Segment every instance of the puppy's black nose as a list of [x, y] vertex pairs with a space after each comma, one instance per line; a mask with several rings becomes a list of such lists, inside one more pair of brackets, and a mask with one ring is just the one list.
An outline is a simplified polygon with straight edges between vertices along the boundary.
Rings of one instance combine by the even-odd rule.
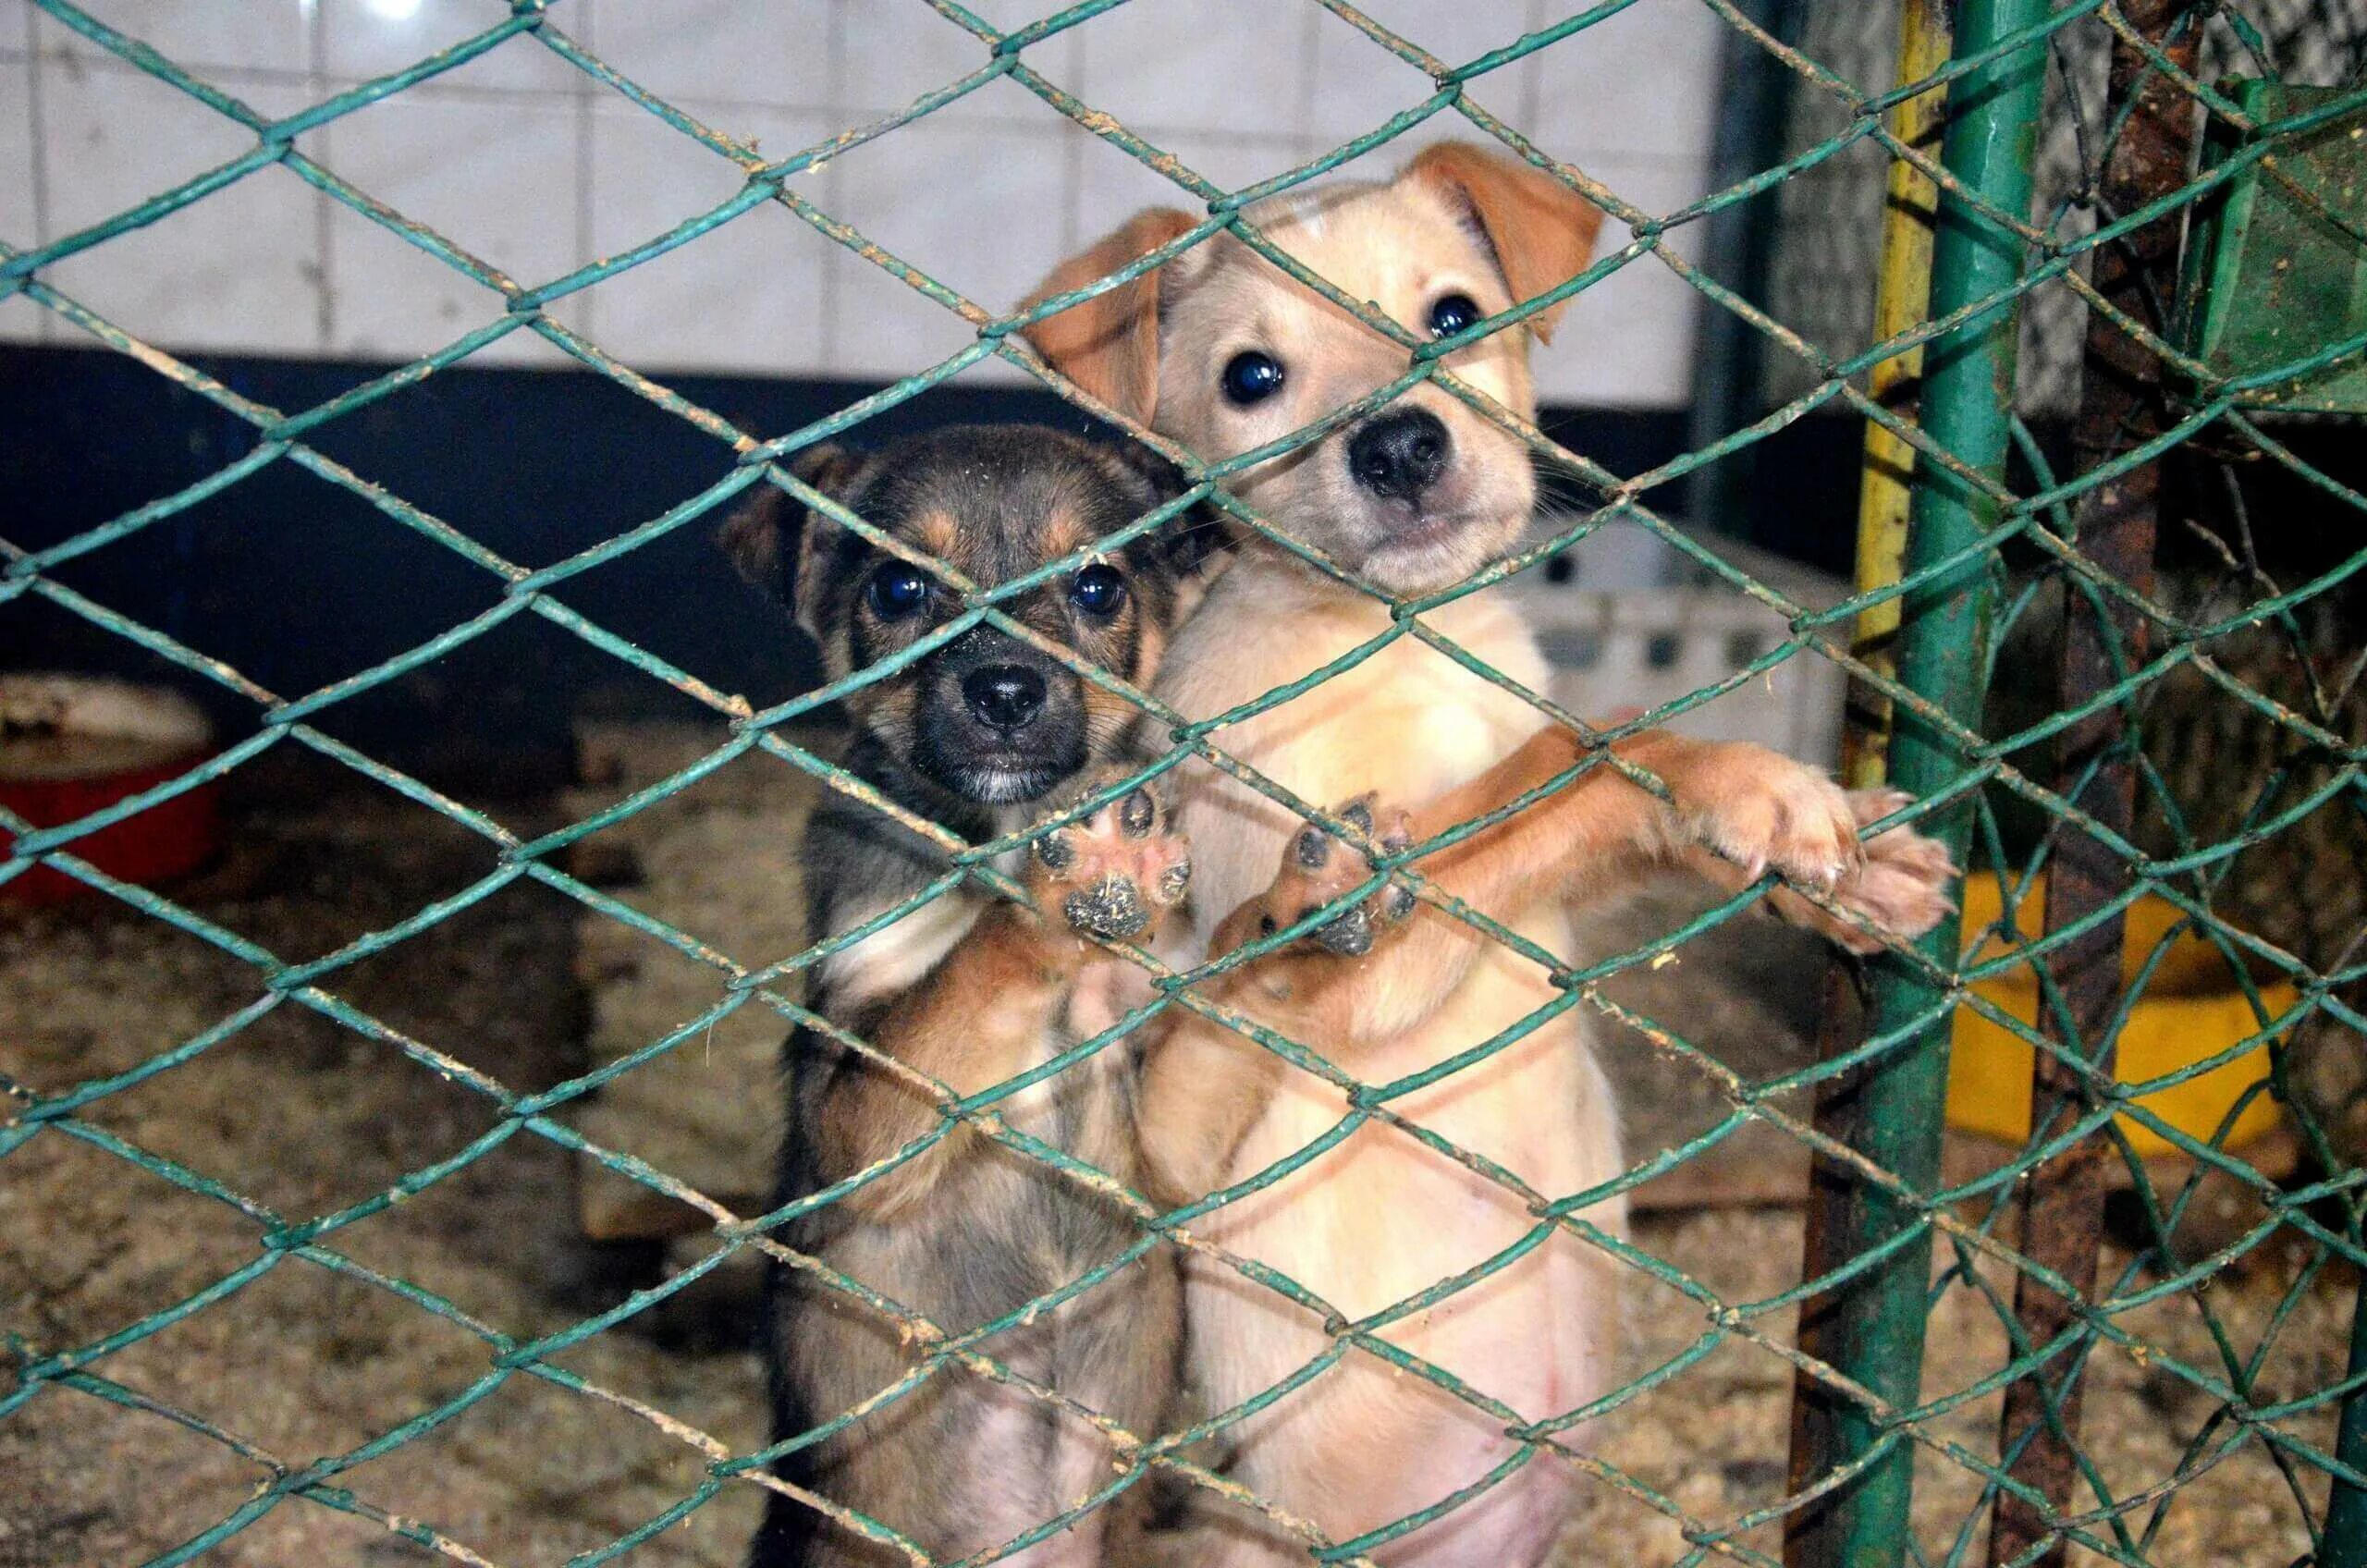
[[999, 729], [1014, 730], [1024, 727], [1036, 717], [1047, 699], [1047, 684], [1042, 675], [1023, 666], [1003, 665], [980, 668], [970, 672], [963, 679], [963, 690], [969, 709], [981, 722]]
[[1450, 436], [1440, 418], [1422, 409], [1399, 409], [1368, 421], [1355, 433], [1348, 445], [1348, 464], [1357, 483], [1379, 496], [1417, 499], [1442, 473], [1450, 450]]

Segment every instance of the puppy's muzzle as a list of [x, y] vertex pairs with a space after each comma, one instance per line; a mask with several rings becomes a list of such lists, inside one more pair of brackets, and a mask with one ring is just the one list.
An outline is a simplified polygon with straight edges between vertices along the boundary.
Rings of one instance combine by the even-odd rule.
[[1361, 424], [1348, 442], [1347, 463], [1356, 484], [1378, 497], [1418, 502], [1444, 472], [1453, 454], [1451, 435], [1438, 416], [1423, 409], [1398, 409], [1381, 414]]
[[1014, 732], [1030, 725], [1044, 709], [1049, 687], [1042, 674], [1022, 666], [1006, 664], [983, 667], [967, 672], [961, 682], [964, 702], [971, 713], [983, 724], [998, 731]]

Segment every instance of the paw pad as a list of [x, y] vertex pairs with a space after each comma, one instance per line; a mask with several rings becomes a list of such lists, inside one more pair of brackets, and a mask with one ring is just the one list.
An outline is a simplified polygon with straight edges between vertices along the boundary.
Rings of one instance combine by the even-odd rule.
[[1063, 913], [1074, 929], [1107, 939], [1121, 939], [1139, 933], [1149, 925], [1150, 913], [1135, 884], [1126, 877], [1113, 874], [1106, 876], [1086, 888], [1069, 894], [1062, 903]]
[[[1359, 905], [1315, 931], [1312, 938], [1328, 950], [1343, 957], [1362, 957], [1370, 951], [1374, 941], [1374, 932], [1371, 919], [1366, 908]], [[1311, 906], [1302, 915], [1312, 913], [1318, 906]]]
[[1074, 863], [1077, 851], [1063, 831], [1043, 833], [1033, 841], [1033, 850], [1037, 859], [1047, 869], [1056, 872], [1063, 870]]

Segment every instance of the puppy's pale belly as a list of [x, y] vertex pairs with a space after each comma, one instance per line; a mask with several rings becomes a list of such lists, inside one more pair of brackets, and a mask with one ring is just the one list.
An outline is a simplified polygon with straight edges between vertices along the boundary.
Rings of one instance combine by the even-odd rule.
[[[1614, 1291], [1607, 1259], [1576, 1238], [1541, 1226], [1515, 1192], [1390, 1126], [1369, 1122], [1292, 1176], [1213, 1215], [1195, 1229], [1231, 1251], [1282, 1271], [1353, 1320], [1386, 1312], [1468, 1270], [1480, 1274], [1440, 1300], [1377, 1327], [1376, 1334], [1532, 1421], [1575, 1409], [1608, 1387]], [[1359, 1349], [1248, 1427], [1241, 1454], [1252, 1474], [1264, 1469], [1258, 1450], [1288, 1449], [1302, 1478], [1307, 1452], [1335, 1454], [1350, 1467], [1337, 1480], [1278, 1501], [1313, 1513], [1336, 1538], [1387, 1524], [1479, 1478], [1509, 1452], [1500, 1418]], [[1413, 1122], [1511, 1171], [1549, 1200], [1579, 1191], [1616, 1173], [1616, 1143], [1608, 1092], [1573, 1019], [1565, 1015], [1497, 1054], [1392, 1104]], [[1186, 1269], [1196, 1366], [1212, 1406], [1226, 1409], [1277, 1383], [1322, 1353], [1330, 1342], [1315, 1315], [1223, 1265], [1196, 1256]], [[1490, 957], [1430, 1028], [1355, 1062], [1366, 1082], [1395, 1080], [1505, 1029], [1553, 995], [1521, 961]], [[1425, 1561], [1525, 1561], [1527, 1538], [1550, 1537], [1564, 1508], [1569, 1473], [1549, 1457], [1487, 1505], [1456, 1512], [1410, 1541]], [[1250, 1133], [1228, 1174], [1236, 1181], [1314, 1144], [1349, 1113], [1345, 1096], [1316, 1078], [1296, 1073]], [[1615, 1202], [1586, 1216], [1614, 1232], [1621, 1228]], [[1392, 1454], [1395, 1479], [1375, 1488], [1375, 1456]], [[1525, 922], [1521, 933], [1551, 948], [1556, 934]], [[1482, 1556], [1447, 1548], [1451, 1537]]]
[[[1374, 1331], [1530, 1420], [1582, 1405], [1607, 1387], [1615, 1309], [1609, 1261], [1576, 1236], [1540, 1229], [1516, 1193], [1386, 1124], [1368, 1123], [1282, 1182], [1209, 1215], [1195, 1231], [1287, 1275], [1353, 1320], [1381, 1312], [1494, 1258], [1502, 1267]], [[1500, 1419], [1364, 1350], [1357, 1350], [1235, 1430], [1242, 1477], [1317, 1520], [1335, 1540], [1385, 1525], [1478, 1479], [1511, 1450]], [[1426, 647], [1404, 642], [1284, 705], [1218, 734], [1227, 752], [1306, 800], [1328, 807], [1370, 789], [1395, 805], [1429, 801], [1493, 766], [1544, 722], [1535, 710]], [[1413, 1122], [1507, 1170], [1550, 1201], [1609, 1180], [1621, 1165], [1610, 1094], [1573, 1012], [1392, 1106]], [[1316, 1315], [1220, 1263], [1195, 1255], [1185, 1266], [1195, 1376], [1212, 1408], [1228, 1408], [1284, 1379], [1330, 1346]], [[1367, 1084], [1392, 1082], [1494, 1037], [1556, 997], [1537, 965], [1492, 944], [1449, 1000], [1422, 1024], [1377, 1046], [1303, 1041]], [[1194, 842], [1200, 935], [1269, 880], [1298, 819], [1209, 768], [1187, 769], [1177, 819]], [[1538, 1561], [1566, 1509], [1570, 1470], [1550, 1456], [1380, 1554], [1384, 1561], [1508, 1563]], [[1349, 1113], [1345, 1096], [1314, 1076], [1294, 1072], [1252, 1128], [1224, 1177], [1236, 1182], [1318, 1142]], [[1177, 705], [1191, 715], [1216, 712], [1304, 673], [1258, 655], [1257, 639], [1228, 638], [1204, 660], [1178, 655]], [[1526, 684], [1542, 680], [1542, 662], [1519, 622], [1477, 606], [1449, 634]], [[1362, 618], [1343, 615], [1327, 638], [1292, 643], [1294, 659], [1331, 659], [1373, 631]], [[1548, 952], [1569, 953], [1561, 911], [1543, 909], [1506, 923]], [[1616, 1233], [1623, 1217], [1615, 1201], [1586, 1218]], [[1189, 630], [1210, 633], [1215, 602]]]
[[[1234, 1251], [1286, 1272], [1351, 1318], [1377, 1314], [1536, 1237], [1541, 1228], [1516, 1190], [1376, 1119], [1284, 1179], [1211, 1215], [1195, 1229]], [[1473, 1066], [1388, 1103], [1410, 1122], [1507, 1171], [1550, 1201], [1604, 1180], [1618, 1169], [1608, 1093], [1574, 1017], [1565, 1014]], [[1600, 1325], [1570, 1292], [1580, 1286], [1569, 1265], [1591, 1265], [1596, 1254], [1577, 1239], [1558, 1232], [1447, 1298], [1381, 1329], [1381, 1336], [1434, 1359], [1533, 1420], [1569, 1407], [1587, 1373]], [[1498, 1035], [1554, 998], [1525, 961], [1490, 954], [1429, 1027], [1342, 1064], [1369, 1084], [1398, 1080]], [[1332, 1131], [1352, 1110], [1343, 1093], [1310, 1074], [1292, 1072], [1238, 1151], [1231, 1173], [1236, 1180], [1285, 1159]], [[1232, 1325], [1208, 1322], [1210, 1349], [1229, 1361], [1238, 1332], [1255, 1340], [1294, 1323], [1321, 1342], [1312, 1317], [1261, 1286], [1227, 1294]], [[1520, 932], [1541, 945], [1559, 946], [1550, 922], [1527, 921]], [[1468, 1344], [1459, 1327], [1478, 1314], [1490, 1321]], [[1242, 1368], [1252, 1392], [1271, 1367]]]

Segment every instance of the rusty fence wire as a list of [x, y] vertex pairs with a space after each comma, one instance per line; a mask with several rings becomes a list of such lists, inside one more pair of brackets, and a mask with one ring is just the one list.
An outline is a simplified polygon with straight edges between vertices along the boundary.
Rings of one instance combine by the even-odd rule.
[[[250, 1495], [153, 1563], [184, 1562], [286, 1507], [337, 1509], [459, 1562], [484, 1562], [459, 1529], [374, 1502], [354, 1471], [527, 1378], [608, 1402], [697, 1452], [704, 1479], [581, 1564], [621, 1559], [732, 1488], [779, 1488], [771, 1464], [842, 1428], [851, 1415], [753, 1451], [735, 1450], [568, 1365], [566, 1353], [696, 1282], [730, 1256], [761, 1252], [827, 1276], [777, 1239], [783, 1227], [882, 1169], [766, 1213], [743, 1214], [633, 1157], [595, 1145], [559, 1113], [744, 1008], [828, 1028], [795, 999], [796, 975], [870, 930], [963, 885], [1017, 892], [983, 845], [934, 829], [948, 870], [921, 895], [863, 929], [791, 954], [726, 953], [587, 883], [560, 852], [753, 752], [876, 808], [887, 803], [789, 728], [887, 666], [763, 709], [653, 654], [564, 602], [571, 581], [665, 536], [712, 522], [756, 485], [883, 543], [787, 463], [989, 357], [1178, 462], [1192, 487], [1127, 537], [1200, 502], [1388, 605], [1390, 629], [1356, 655], [1417, 637], [1536, 704], [1610, 765], [1608, 742], [1706, 704], [1795, 659], [1833, 661], [1891, 712], [1893, 778], [1919, 797], [1881, 831], [1912, 822], [1949, 843], [1998, 913], [1951, 923], [1870, 965], [1869, 1025], [1812, 1067], [1754, 1082], [1696, 1042], [1664, 1037], [1727, 1109], [1715, 1125], [1586, 1193], [1536, 1193], [1456, 1149], [1555, 1230], [1676, 1293], [1699, 1313], [1699, 1337], [1584, 1410], [1527, 1422], [1356, 1321], [1338, 1321], [1327, 1356], [1368, 1352], [1502, 1427], [1515, 1462], [1564, 1467], [1674, 1524], [1683, 1562], [2168, 1562], [2154, 1554], [2184, 1486], [2219, 1465], [2259, 1465], [2261, 1499], [2323, 1564], [2367, 1564], [2367, 1331], [2345, 1364], [2296, 1369], [2288, 1326], [2331, 1298], [2348, 1303], [2366, 1261], [2357, 1132], [2362, 927], [2355, 888], [2366, 818], [2356, 584], [2367, 500], [2294, 436], [2297, 407], [2345, 418], [2336, 385], [2367, 344], [2357, 307], [2289, 298], [2274, 351], [2204, 350], [2193, 259], [2238, 245], [2238, 200], [2284, 203], [2357, 275], [2358, 33], [2326, 6], [1969, 0], [1953, 8], [1954, 49], [1898, 72], [1892, 50], [1822, 51], [1772, 34], [1734, 0], [1699, 1], [1790, 78], [1795, 124], [1816, 128], [1742, 182], [1658, 214], [1541, 151], [1490, 107], [1492, 73], [1627, 9], [1604, 0], [1478, 50], [1400, 35], [1343, 0], [1314, 0], [1434, 85], [1366, 134], [1241, 190], [1226, 190], [1038, 70], [1039, 46], [1122, 1], [1088, 0], [1005, 31], [951, 0], [914, 0], [971, 42], [975, 65], [886, 117], [782, 156], [699, 122], [586, 50], [569, 31], [569, 6], [520, 0], [484, 31], [407, 67], [284, 116], [267, 116], [66, 0], [36, 0], [49, 17], [252, 135], [229, 160], [80, 230], [30, 247], [0, 239], [0, 287], [251, 427], [251, 447], [212, 475], [38, 548], [0, 540], [0, 601], [39, 600], [251, 704], [254, 729], [204, 766], [62, 826], [0, 816], [14, 839], [0, 881], [43, 865], [251, 967], [253, 1000], [129, 1071], [80, 1083], [7, 1083], [0, 1173], [67, 1139], [227, 1207], [252, 1226], [254, 1255], [202, 1289], [87, 1342], [12, 1341], [0, 1422], [28, 1403], [106, 1401], [218, 1443], [254, 1476]], [[1425, 381], [1524, 442], [1595, 507], [1455, 588], [1409, 603], [1356, 581], [1229, 495], [1224, 482], [1248, 465], [1321, 438], [1337, 415], [1243, 458], [1209, 463], [1121, 417], [1049, 369], [1020, 329], [1229, 233], [1405, 350], [1404, 372], [1359, 409]], [[484, 291], [481, 321], [438, 349], [311, 408], [284, 410], [243, 396], [47, 281], [46, 269], [246, 180], [296, 177]], [[493, 51], [545, 51], [733, 166], [740, 188], [710, 210], [558, 277], [515, 279], [358, 188], [307, 152], [306, 134]], [[230, 490], [251, 474], [291, 464], [359, 499], [483, 575], [484, 607], [417, 646], [309, 692], [275, 690], [66, 584], [57, 570]], [[715, 479], [628, 531], [537, 569], [510, 559], [325, 453], [313, 435], [511, 334], [530, 333], [714, 444]], [[950, 357], [802, 429], [745, 431], [562, 325], [551, 307], [773, 203], [959, 319], [972, 337]], [[799, 174], [1005, 79], [1171, 184], [1189, 231], [1087, 287], [1018, 312], [965, 297], [789, 183]], [[363, 775], [482, 838], [497, 864], [472, 885], [336, 950], [295, 963], [77, 853], [92, 833], [289, 746]], [[708, 709], [730, 738], [705, 757], [595, 815], [531, 838], [325, 732], [340, 705], [520, 619], [536, 618]], [[1254, 220], [1258, 202], [1419, 131], [1490, 141], [1582, 194], [1630, 237], [1576, 276], [1440, 341], [1429, 342], [1355, 301], [1273, 245]], [[204, 1073], [209, 1052], [274, 1010], [298, 1008], [479, 1094], [495, 1113], [488, 1131], [350, 1207], [321, 1214], [269, 1207], [108, 1129], [108, 1097], [166, 1074]], [[339, 994], [359, 963], [517, 883], [537, 883], [665, 944], [712, 973], [712, 1003], [638, 1052], [538, 1091], [472, 1065], [466, 1043], [404, 1035]], [[539, 1138], [705, 1214], [718, 1243], [695, 1265], [610, 1310], [521, 1340], [423, 1284], [378, 1272], [342, 1234], [516, 1138]], [[304, 1462], [116, 1377], [110, 1359], [282, 1269], [321, 1269], [393, 1295], [483, 1345], [481, 1376], [347, 1452]], [[1665, 268], [1762, 337], [1785, 398], [1765, 420], [1640, 473], [1614, 472], [1456, 381], [1444, 357], [1631, 268]], [[1790, 634], [1724, 680], [1632, 720], [1594, 725], [1485, 668], [1422, 619], [1619, 522], [1649, 530]], [[1913, 452], [1913, 521], [1897, 572], [1811, 607], [1740, 570], [1655, 510], [1652, 495], [1817, 410], [1863, 420]], [[1903, 165], [1938, 188], [1939, 249], [1909, 326], [1873, 337], [1870, 280], [1842, 312], [1744, 299], [1684, 258], [1686, 228], [1780, 187], [1808, 192], [1826, 172]], [[1815, 1155], [1832, 1192], [1792, 1287], [1739, 1301], [1581, 1217], [1750, 1128], [1772, 1128]], [[1796, 1376], [1802, 1408], [1789, 1479], [1741, 1510], [1707, 1516], [1589, 1446], [1586, 1419], [1611, 1415], [1742, 1346]], [[963, 610], [923, 646], [990, 625], [1077, 668], [1163, 728], [1168, 748], [1135, 778], [1218, 761], [1309, 821], [1355, 836], [1223, 754], [1223, 728], [1298, 697], [1322, 672], [1203, 724], [1041, 640], [1000, 606], [1085, 555], [991, 586], [918, 561], [960, 598]], [[2036, 1112], [2026, 1139], [1963, 1173], [1941, 1159], [1938, 1093], [1961, 1014], [2034, 1062]], [[2140, 1078], [2115, 1072], [2114, 1047], [2178, 951], [2207, 949], [2246, 1010], [2245, 1027], [2204, 1054]], [[1741, 913], [1766, 880], [1639, 951], [1578, 962], [1444, 900], [1420, 876], [1439, 840], [1382, 858], [1396, 876], [1489, 938], [1518, 947], [1555, 974], [1554, 1011], [1584, 1008], [1632, 1023], [1601, 983]], [[2176, 1396], [2180, 1457], [2171, 1470], [2135, 1476], [2096, 1452], [2097, 1434], [2160, 1411], [2084, 1406], [2103, 1357], [2142, 1365]], [[1286, 1398], [1298, 1375], [1190, 1432], [1124, 1434], [1125, 1464], [1070, 1511], [975, 1561], [1012, 1554], [1157, 1476], [1216, 1487], [1189, 1440]], [[994, 1338], [1030, 1312], [952, 1332], [857, 1281], [828, 1280], [911, 1335], [922, 1375], [958, 1366], [1055, 1398], [995, 1361]], [[1012, 1083], [963, 1098], [890, 1166], [964, 1124], [1106, 1191], [1110, 1179], [1000, 1127]], [[1926, 1365], [1925, 1327], [1952, 1303], [1991, 1316], [2006, 1345], [1993, 1365]], [[1315, 1561], [1368, 1562], [1486, 1483], [1350, 1541], [1294, 1525]], [[1351, 1123], [1378, 1118], [1436, 1139], [1304, 1043], [1257, 1036], [1294, 1066], [1351, 1089]], [[1171, 1009], [1207, 1011], [1193, 974], [1159, 974], [1153, 1003], [1070, 1052], [1065, 1066], [1119, 1044]], [[2278, 845], [2352, 873], [2301, 899], [2243, 876]], [[2253, 1329], [2228, 1325], [2213, 1287], [2273, 1259], [2277, 1300]], [[2197, 1255], [2181, 1223], [2199, 1192], [2220, 1182], [2239, 1194], [2245, 1220]], [[2214, 1125], [2165, 1110], [2179, 1089], [2234, 1069], [2247, 1083]], [[1129, 1194], [1138, 1248], [1195, 1245], [1180, 1212]], [[1879, 366], [1921, 352], [1921, 405], [1871, 390]], [[2272, 1170], [2243, 1137], [2256, 1107], [2300, 1151]], [[840, 1525], [927, 1559], [889, 1524], [807, 1498]], [[1969, 1482], [1972, 1501], [1942, 1518], [1914, 1503], [1941, 1476]], [[1900, 135], [1901, 110], [1946, 96], [1936, 143]], [[1440, 1282], [1381, 1317], [1421, 1310], [1484, 1280], [1492, 1268]], [[2134, 1240], [2106, 1252], [2092, 1221], [2126, 1202]], [[2282, 481], [2283, 516], [2255, 515], [2248, 476]], [[2019, 323], [2058, 320], [2014, 376]], [[2191, 1314], [2208, 1351], [2161, 1330], [2165, 1308]], [[2040, 998], [2032, 1017], [1994, 989], [2017, 975]], [[2003, 1402], [1987, 1437], [1967, 1437], [1961, 1415]], [[1896, 610], [1897, 631], [1856, 636], [1861, 616]], [[1259, 1284], [1319, 1309], [1303, 1285], [1260, 1275]]]

